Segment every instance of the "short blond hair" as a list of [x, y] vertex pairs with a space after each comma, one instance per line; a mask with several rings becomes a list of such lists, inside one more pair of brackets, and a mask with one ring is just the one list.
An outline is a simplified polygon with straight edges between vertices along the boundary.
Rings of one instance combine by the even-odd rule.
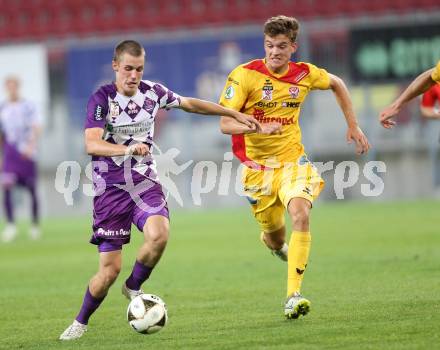
[[297, 36], [299, 29], [299, 23], [296, 18], [292, 17], [288, 17], [283, 15], [272, 17], [267, 20], [264, 25], [264, 34], [270, 37], [274, 37], [280, 34], [284, 34], [290, 39], [292, 43], [296, 42]]
[[113, 61], [119, 61], [121, 57], [124, 53], [127, 53], [131, 55], [131, 56], [138, 57], [145, 54], [145, 50], [139, 42], [132, 40], [126, 40], [122, 41], [115, 47], [113, 57]]

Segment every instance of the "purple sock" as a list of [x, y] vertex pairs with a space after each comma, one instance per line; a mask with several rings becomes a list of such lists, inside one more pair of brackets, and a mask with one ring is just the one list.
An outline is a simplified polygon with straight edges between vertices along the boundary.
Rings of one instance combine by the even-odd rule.
[[38, 225], [39, 221], [39, 205], [36, 193], [36, 190], [34, 186], [31, 186], [30, 189], [32, 208], [32, 220], [33, 224]]
[[141, 286], [149, 277], [151, 273], [153, 268], [144, 265], [138, 261], [135, 262], [135, 263], [131, 274], [126, 281], [126, 286], [130, 289], [135, 290], [139, 290]]
[[104, 299], [105, 297], [98, 299], [92, 296], [89, 290], [89, 288], [87, 288], [87, 290], [85, 294], [82, 306], [80, 311], [76, 318], [77, 321], [83, 324], [88, 324], [88, 321], [90, 317], [99, 306]]

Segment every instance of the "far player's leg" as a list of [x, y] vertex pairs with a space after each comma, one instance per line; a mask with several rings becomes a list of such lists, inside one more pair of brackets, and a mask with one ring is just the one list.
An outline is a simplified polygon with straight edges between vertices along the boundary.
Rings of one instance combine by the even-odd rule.
[[167, 216], [159, 215], [154, 215], [148, 217], [143, 227], [144, 241], [138, 252], [136, 260], [131, 274], [125, 282], [122, 288], [122, 292], [127, 298], [131, 299], [142, 293], [141, 286], [149, 277], [152, 271], [160, 259], [165, 249], [169, 235], [169, 220]]
[[81, 308], [73, 323], [60, 335], [60, 340], [72, 340], [81, 337], [87, 330], [87, 325], [90, 317], [100, 305], [106, 296], [109, 289], [118, 276], [121, 268], [121, 250], [116, 250], [114, 251], [100, 252], [99, 263], [99, 270], [91, 279], [86, 291]]
[[26, 180], [24, 184], [27, 190], [28, 190], [31, 197], [31, 205], [32, 221], [32, 225], [29, 231], [29, 236], [33, 239], [37, 239], [39, 238], [41, 234], [39, 226], [39, 202], [37, 196], [36, 185], [34, 177]]
[[270, 250], [274, 256], [276, 256], [282, 260], [287, 261], [288, 246], [285, 242], [285, 232], [284, 207], [281, 201], [274, 195], [272, 196], [261, 196], [252, 207], [255, 218], [259, 224], [261, 231], [260, 239]]
[[288, 257], [288, 246], [285, 242], [286, 234], [285, 226], [283, 225], [282, 227], [276, 230], [268, 232], [263, 231], [261, 234], [261, 241], [272, 251], [273, 255], [278, 256], [282, 261], [287, 261]]
[[12, 200], [12, 189], [10, 186], [6, 186], [4, 190], [4, 204], [7, 220], [7, 222], [11, 224], [15, 222], [14, 217], [13, 205]]
[[271, 251], [273, 255], [279, 257], [282, 261], [287, 261], [287, 252], [288, 248], [285, 242], [285, 222], [284, 217], [285, 213], [285, 209], [277, 194], [280, 181], [281, 172], [277, 170], [271, 171], [264, 171], [247, 168], [243, 168], [243, 184], [246, 197], [251, 206], [253, 214], [260, 227], [260, 239], [265, 246]]
[[2, 233], [2, 242], [8, 242], [12, 241], [15, 237], [17, 233], [14, 217], [13, 203], [12, 198], [12, 189], [14, 185], [13, 183], [8, 181], [8, 176], [4, 173], [3, 186], [3, 198], [4, 210], [6, 214], [7, 223]]

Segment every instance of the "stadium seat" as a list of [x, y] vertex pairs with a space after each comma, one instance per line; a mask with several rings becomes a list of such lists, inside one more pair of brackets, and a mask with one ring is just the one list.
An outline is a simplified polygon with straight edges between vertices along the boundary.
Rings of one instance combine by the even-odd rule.
[[387, 2], [388, 1], [380, 0], [371, 0], [366, 2], [365, 8], [366, 14], [375, 15], [383, 13], [389, 11], [389, 6]]
[[89, 5], [89, 9], [91, 16], [89, 20], [88, 20], [86, 24], [88, 27], [88, 32], [92, 34], [98, 33], [105, 33], [107, 30], [107, 26], [111, 25], [112, 20], [107, 20], [108, 13], [112, 11], [113, 7], [110, 1], [102, 0], [92, 0]]
[[365, 14], [367, 10], [367, 1], [362, 0], [360, 1], [347, 1], [342, 3], [340, 9], [345, 14], [349, 16], [361, 16]]
[[191, 26], [210, 25], [216, 25], [224, 23], [226, 17], [228, 16], [229, 10], [227, 3], [221, 1], [209, 0], [203, 0], [197, 3], [201, 5], [197, 7], [193, 2], [192, 7], [191, 15], [195, 17], [186, 22]]
[[232, 24], [241, 24], [247, 20], [248, 18], [247, 11], [248, 9], [243, 7], [241, 2], [238, 2], [234, 0], [226, 0], [226, 7], [229, 15], [225, 18], [225, 21]]
[[418, 5], [420, 8], [427, 9], [435, 9], [440, 10], [440, 2], [437, 0], [420, 0], [419, 2], [418, 0]]
[[159, 15], [157, 19], [157, 25], [163, 28], [167, 28], [172, 29], [179, 27], [181, 24], [180, 7], [179, 2], [176, 2], [168, 0], [163, 0], [157, 3], [157, 10]]
[[[409, 0], [397, 0], [393, 2], [393, 4], [392, 9], [390, 5], [390, 10], [393, 11], [399, 12], [400, 13], [404, 13], [412, 9], [416, 10], [417, 8], [417, 4], [413, 2], [415, 1]], [[389, 1], [389, 2], [391, 6], [391, 1]]]
[[[29, 30], [28, 25], [29, 15], [26, 13], [21, 13], [19, 6], [10, 6], [7, 13], [6, 25], [8, 26], [9, 36], [12, 39], [16, 40], [25, 38]], [[14, 4], [17, 5], [19, 4]]]
[[440, 10], [440, 0], [335, 0], [331, 1], [311, 0], [279, 0], [271, 2], [267, 0], [179, 0], [164, 0], [153, 2], [141, 0], [72, 0], [0, 0], [0, 41], [25, 39], [42, 40], [52, 37], [81, 36], [117, 33], [125, 31], [143, 31], [168, 30], [206, 26], [252, 24], [259, 24], [270, 16], [281, 14], [297, 17], [300, 21], [315, 18], [327, 18], [345, 16], [373, 16], [391, 13], [399, 14], [414, 11]]
[[70, 26], [75, 33], [79, 36], [84, 36], [88, 33], [93, 32], [93, 18], [93, 9], [86, 0], [77, 0], [68, 4], [68, 9], [70, 13]]
[[0, 0], [0, 9], [1, 7], [2, 11], [0, 11], [0, 41], [3, 41], [8, 37], [7, 33], [8, 31], [7, 27], [8, 29], [7, 23], [8, 15], [4, 9], [6, 5], [6, 0]]
[[246, 5], [248, 9], [247, 11], [249, 15], [249, 20], [246, 22], [260, 23], [268, 18], [268, 17], [282, 13], [277, 9], [278, 5], [283, 1], [278, 1], [271, 4], [264, 0], [257, 0], [255, 1], [248, 1]]
[[300, 21], [304, 19], [307, 19], [314, 16], [316, 13], [316, 11], [310, 3], [310, 1], [296, 1], [295, 3], [288, 1], [284, 1], [281, 6], [279, 14], [280, 13], [286, 14], [292, 16], [296, 18]]
[[50, 11], [52, 18], [51, 25], [52, 29], [51, 30], [52, 36], [57, 37], [64, 37], [70, 35], [74, 35], [73, 28], [71, 24], [74, 20], [73, 15], [69, 7], [62, 3], [58, 1], [59, 2], [54, 2], [54, 6], [50, 6]]

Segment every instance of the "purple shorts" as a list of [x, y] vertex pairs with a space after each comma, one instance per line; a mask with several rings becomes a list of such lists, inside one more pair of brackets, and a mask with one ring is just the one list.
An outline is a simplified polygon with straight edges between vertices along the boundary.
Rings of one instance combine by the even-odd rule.
[[10, 188], [14, 186], [20, 186], [25, 187], [31, 189], [31, 188], [35, 188], [36, 184], [36, 176], [24, 176], [15, 172], [9, 172], [3, 171], [0, 175], [0, 181], [1, 185], [5, 188]]
[[138, 190], [134, 193], [118, 187], [115, 185], [108, 186], [103, 193], [94, 197], [93, 230], [93, 235], [89, 243], [97, 245], [99, 252], [106, 252], [122, 249], [122, 245], [130, 242], [131, 227], [132, 223], [142, 232], [148, 217], [155, 215], [159, 215], [169, 218], [167, 203], [160, 184], [152, 181], [148, 181], [144, 189]]
[[37, 171], [36, 161], [26, 158], [13, 146], [5, 142], [3, 151], [4, 151], [2, 162], [3, 164], [2, 173], [0, 179], [1, 184], [6, 187], [17, 185], [28, 187], [32, 187], [36, 185]]

